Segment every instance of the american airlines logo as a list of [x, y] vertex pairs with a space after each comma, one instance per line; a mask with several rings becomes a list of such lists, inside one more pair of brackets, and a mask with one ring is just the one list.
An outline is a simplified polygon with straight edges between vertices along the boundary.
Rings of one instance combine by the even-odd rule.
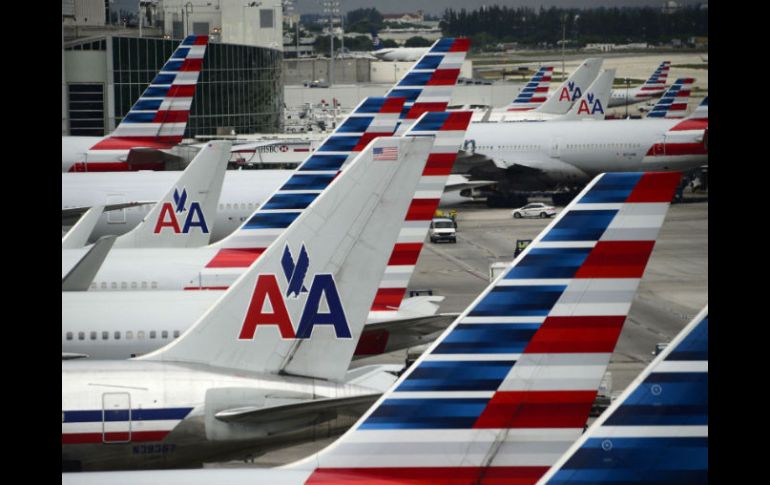
[[[253, 340], [259, 327], [269, 326], [277, 328], [282, 339], [310, 339], [316, 325], [329, 325], [333, 327], [336, 338], [352, 338], [347, 318], [332, 274], [314, 274], [308, 290], [304, 284], [310, 264], [310, 259], [304, 243], [300, 248], [296, 262], [287, 243], [285, 247], [281, 263], [287, 285], [286, 296], [280, 289], [277, 274], [262, 274], [258, 275], [252, 297], [238, 337], [239, 340]], [[289, 314], [287, 300], [290, 305], [303, 305], [299, 323], [296, 327]], [[326, 311], [322, 311], [322, 298], [325, 302]], [[303, 304], [301, 297], [307, 294]]]
[[600, 101], [593, 93], [587, 93], [586, 99], [581, 99], [579, 105], [577, 114], [588, 114], [592, 115], [596, 113], [604, 114], [604, 110]]
[[582, 96], [582, 92], [579, 86], [575, 85], [574, 81], [569, 81], [565, 87], [560, 91], [559, 101], [568, 101], [572, 102], [578, 99]]
[[195, 201], [191, 201], [189, 209], [187, 207], [187, 195], [186, 188], [183, 188], [181, 194], [176, 187], [173, 195], [174, 203], [168, 202], [164, 202], [161, 208], [154, 230], [154, 234], [160, 234], [163, 230], [167, 228], [175, 234], [188, 234], [192, 228], [197, 227], [206, 235], [209, 231], [199, 202]]

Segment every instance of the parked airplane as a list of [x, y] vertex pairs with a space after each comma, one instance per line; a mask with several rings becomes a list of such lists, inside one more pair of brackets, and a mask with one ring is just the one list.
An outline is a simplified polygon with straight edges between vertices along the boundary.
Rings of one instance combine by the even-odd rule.
[[209, 38], [204, 35], [193, 35], [185, 38], [112, 134], [104, 137], [62, 137], [62, 172], [124, 171], [129, 170], [162, 169], [166, 160], [180, 160], [175, 155], [165, 152], [181, 142], [187, 123], [193, 97]]
[[640, 86], [633, 88], [613, 89], [611, 95], [609, 103], [609, 107], [624, 106], [650, 100], [650, 99], [661, 96], [666, 91], [666, 82], [670, 67], [670, 61], [663, 61], [646, 82]]
[[518, 93], [516, 97], [509, 105], [504, 108], [504, 111], [528, 111], [539, 107], [547, 99], [554, 68], [552, 65], [539, 68], [522, 90]]
[[650, 111], [646, 116], [649, 118], [684, 118], [687, 111], [691, 86], [694, 82], [694, 78], [679, 78], [669, 88], [666, 92]]
[[586, 88], [581, 97], [577, 99], [570, 109], [565, 115], [558, 116], [552, 119], [556, 121], [579, 120], [604, 120], [605, 116], [605, 110], [608, 102], [613, 81], [615, 74], [615, 69], [602, 70], [590, 85]]
[[[427, 166], [421, 177], [419, 188], [404, 221], [367, 319], [367, 324], [356, 351], [357, 357], [392, 351], [423, 343], [425, 336], [434, 334], [444, 329], [454, 316], [435, 315], [442, 297], [424, 296], [405, 298], [406, 288], [417, 261], [440, 195], [470, 119], [470, 112], [431, 112], [425, 114], [407, 133], [414, 136], [432, 137], [434, 141]], [[112, 359], [140, 355], [166, 344], [169, 338], [177, 336], [202, 315], [223, 292], [220, 288], [206, 291], [118, 292], [84, 292], [80, 295], [62, 295], [62, 354]], [[271, 231], [262, 235], [265, 244], [279, 233]], [[233, 267], [228, 276], [237, 276], [243, 269]], [[178, 275], [184, 268], [169, 267], [168, 271]]]
[[230, 453], [249, 454], [243, 449], [268, 448], [301, 435], [306, 439], [314, 433], [339, 426], [337, 415], [371, 400], [376, 391], [349, 384], [345, 375], [402, 222], [416, 191], [434, 141], [433, 137], [380, 137], [369, 144], [323, 194], [319, 196], [211, 308], [179, 338], [156, 352], [128, 361], [62, 361], [62, 461], [75, 468], [96, 469], [176, 466]]
[[480, 122], [484, 121], [495, 122], [528, 121], [543, 121], [553, 119], [566, 114], [576, 101], [596, 78], [603, 62], [602, 58], [589, 58], [584, 61], [556, 90], [549, 94], [548, 98], [539, 106], [531, 110], [524, 111], [494, 110], [490, 113], [488, 119], [483, 119], [487, 114], [476, 114], [471, 122]]
[[671, 173], [627, 173], [599, 175], [514, 261], [511, 266], [483, 292], [341, 439], [317, 454], [278, 469], [217, 469], [63, 475], [62, 483], [186, 483], [375, 483], [535, 483], [581, 435], [651, 252], [681, 174]]
[[[298, 215], [338, 174], [342, 166], [375, 137], [392, 134], [398, 125], [398, 136], [407, 131], [422, 112], [443, 111], [446, 107], [469, 44], [467, 39], [444, 38], [437, 41], [431, 49], [384, 98], [367, 98], [356, 109], [267, 202], [227, 238], [203, 248], [167, 251], [160, 249], [146, 250], [116, 249], [110, 253], [96, 279], [97, 289], [158, 289], [171, 290], [194, 289], [223, 289], [230, 285]], [[420, 248], [446, 179], [450, 172], [464, 131], [465, 115], [455, 114], [433, 120], [433, 132], [440, 127], [454, 134], [454, 139], [432, 158], [425, 186], [416, 198], [403, 232], [390, 281], [383, 289], [383, 297], [389, 307], [399, 303], [398, 292], [402, 295]], [[66, 274], [71, 266], [82, 256], [82, 251], [70, 250], [62, 253], [62, 273]]]
[[430, 49], [426, 47], [408, 47], [384, 48], [376, 32], [372, 32], [372, 39], [375, 50], [370, 53], [379, 60], [406, 62], [416, 61], [426, 54]]
[[[685, 170], [709, 164], [705, 140], [708, 126], [707, 112], [705, 118], [697, 111], [684, 120], [664, 119], [601, 120], [589, 123], [577, 121], [554, 121], [546, 124], [536, 123], [511, 124], [507, 123], [472, 123], [467, 132], [464, 149], [455, 165], [455, 173], [468, 173], [472, 179], [498, 180], [498, 188], [507, 198], [488, 200], [490, 204], [509, 202], [513, 207], [524, 205], [521, 192], [577, 187], [585, 183], [598, 173], [614, 171], [654, 171]], [[557, 194], [554, 203], [564, 204]], [[574, 193], [566, 192], [565, 197], [571, 198]]]
[[557, 485], [565, 484], [668, 483], [708, 484], [708, 307], [706, 307], [678, 335], [548, 471], [538, 483]]
[[[208, 244], [221, 191], [232, 144], [226, 141], [213, 141], [207, 143], [183, 172], [173, 172], [180, 176], [160, 200], [150, 208], [148, 213], [139, 224], [130, 231], [118, 237], [113, 244], [116, 248], [196, 247]], [[96, 214], [92, 213], [85, 217], [87, 224], [78, 223], [71, 231], [88, 232], [79, 240], [86, 240], [100, 220], [101, 211]], [[62, 239], [62, 249], [69, 249], [77, 247], [67, 243]], [[140, 209], [136, 213], [144, 213]]]

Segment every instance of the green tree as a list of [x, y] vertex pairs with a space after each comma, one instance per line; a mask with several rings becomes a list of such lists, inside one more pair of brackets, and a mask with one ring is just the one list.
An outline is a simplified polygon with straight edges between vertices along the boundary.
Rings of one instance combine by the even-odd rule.
[[420, 36], [413, 36], [406, 40], [405, 47], [428, 47], [432, 45], [432, 42]]

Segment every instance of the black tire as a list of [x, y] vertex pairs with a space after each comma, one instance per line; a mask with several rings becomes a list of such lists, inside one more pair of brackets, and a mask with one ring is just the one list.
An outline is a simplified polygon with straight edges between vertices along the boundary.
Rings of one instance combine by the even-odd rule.
[[513, 218], [520, 219], [522, 217], [520, 213], [517, 212], [513, 214]]
[[548, 216], [548, 214], [544, 212], [541, 212], [540, 214], [540, 218], [547, 218]]

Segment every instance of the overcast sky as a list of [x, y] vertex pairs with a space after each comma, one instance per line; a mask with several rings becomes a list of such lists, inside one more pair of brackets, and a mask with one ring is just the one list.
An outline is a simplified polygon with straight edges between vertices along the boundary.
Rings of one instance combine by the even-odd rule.
[[[497, 5], [513, 7], [525, 6], [534, 8], [555, 6], [574, 8], [638, 6], [662, 6], [664, 0], [546, 0], [542, 1], [532, 0], [483, 0], [479, 1], [457, 0], [410, 0], [405, 2], [374, 0], [339, 0], [343, 12], [360, 8], [376, 7], [381, 13], [400, 13], [413, 12], [419, 9], [432, 14], [441, 14], [446, 8], [474, 10], [483, 5]], [[321, 12], [321, 0], [294, 0], [294, 4], [300, 13]], [[708, 1], [680, 0], [679, 5], [694, 5], [700, 3], [708, 3]]]

